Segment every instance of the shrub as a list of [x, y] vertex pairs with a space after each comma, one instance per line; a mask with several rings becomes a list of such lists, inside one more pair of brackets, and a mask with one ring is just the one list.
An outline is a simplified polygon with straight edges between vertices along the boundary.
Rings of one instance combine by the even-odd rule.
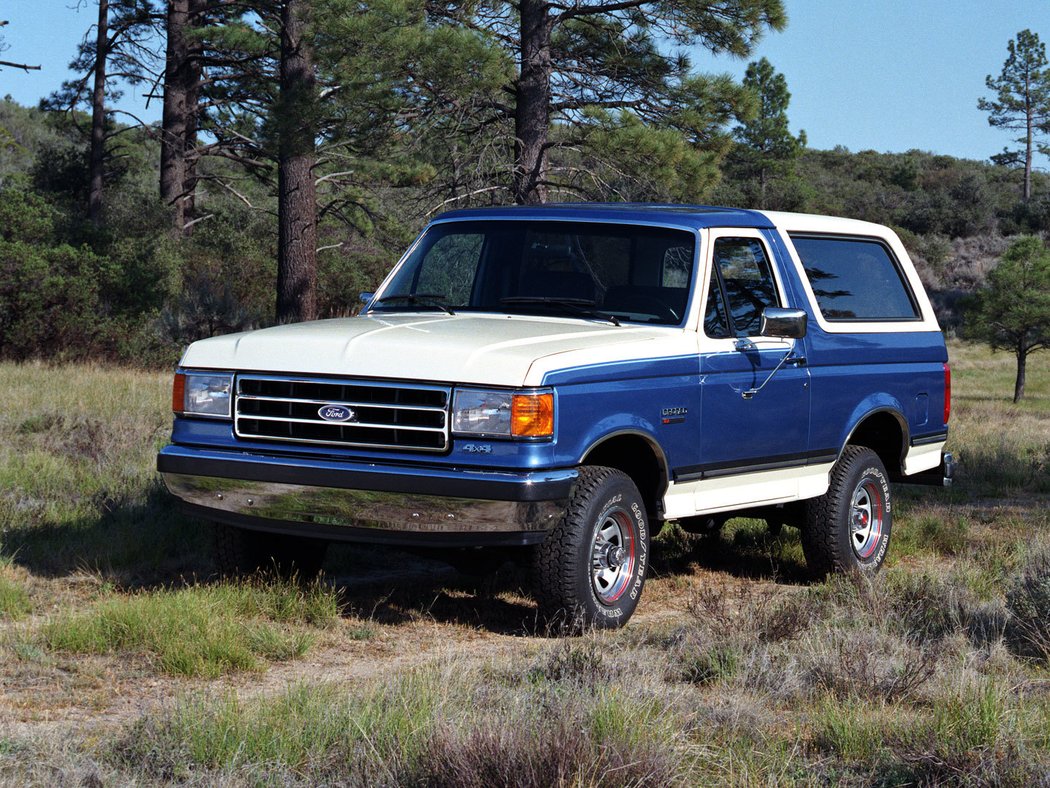
[[1010, 643], [1020, 655], [1050, 662], [1050, 548], [1044, 547], [1032, 553], [1020, 573], [1007, 592], [1006, 602], [1010, 615], [1007, 632]]

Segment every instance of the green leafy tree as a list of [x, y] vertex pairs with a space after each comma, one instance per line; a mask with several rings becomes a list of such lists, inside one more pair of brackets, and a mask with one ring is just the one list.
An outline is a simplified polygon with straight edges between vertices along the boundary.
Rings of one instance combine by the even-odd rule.
[[1024, 237], [1010, 245], [997, 267], [989, 273], [987, 286], [976, 295], [970, 306], [967, 323], [969, 336], [987, 341], [993, 348], [1013, 352], [1017, 360], [1017, 370], [1013, 402], [1017, 402], [1024, 397], [1027, 357], [1036, 351], [1050, 347], [1050, 252], [1040, 238]]
[[[1044, 45], [1037, 34], [1027, 29], [1018, 33], [1015, 39], [1008, 42], [1008, 56], [998, 77], [986, 76], [986, 87], [995, 94], [993, 99], [979, 98], [978, 109], [989, 113], [988, 121], [991, 126], [1021, 133], [1015, 141], [1023, 147], [1014, 150], [1006, 149], [1002, 153], [992, 157], [997, 164], [1023, 166], [1024, 174], [1022, 195], [1025, 202], [1031, 200], [1033, 155], [1037, 147], [1036, 135], [1047, 133], [1050, 122], [1050, 72]], [[1038, 151], [1047, 152], [1046, 146], [1038, 146]]]
[[615, 155], [635, 144], [646, 129], [671, 129], [687, 141], [695, 156], [686, 168], [696, 194], [718, 180], [717, 164], [732, 145], [723, 123], [752, 109], [747, 92], [731, 80], [697, 74], [687, 53], [690, 47], [745, 57], [767, 29], [779, 30], [787, 23], [781, 0], [724, 0], [665, 3], [642, 0], [615, 2], [553, 2], [546, 0], [454, 3], [432, 0], [427, 3], [428, 20], [469, 31], [503, 53], [509, 78], [494, 92], [488, 83], [471, 95], [468, 81], [460, 80], [465, 89], [457, 96], [436, 96], [439, 103], [467, 103], [475, 110], [469, 128], [501, 130], [503, 138], [514, 141], [502, 165], [482, 179], [501, 186], [519, 204], [544, 202], [552, 190], [587, 196], [602, 196], [603, 184], [674, 169], [676, 160], [688, 151], [661, 136], [644, 144], [646, 163], [636, 167], [630, 158], [606, 158], [598, 146], [607, 144]]
[[768, 208], [767, 191], [771, 181], [794, 175], [795, 165], [806, 144], [806, 136], [804, 130], [796, 137], [790, 132], [787, 113], [790, 97], [785, 75], [777, 73], [766, 57], [749, 64], [743, 81], [744, 87], [753, 93], [758, 107], [757, 113], [733, 130], [737, 144], [730, 157], [730, 166], [736, 170], [736, 177], [744, 181], [749, 204], [759, 208]]

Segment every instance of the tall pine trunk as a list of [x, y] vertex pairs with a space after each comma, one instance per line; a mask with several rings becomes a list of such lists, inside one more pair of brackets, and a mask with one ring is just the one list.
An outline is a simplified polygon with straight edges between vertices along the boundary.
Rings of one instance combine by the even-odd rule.
[[177, 233], [189, 234], [188, 225], [194, 214], [197, 164], [196, 137], [199, 124], [199, 108], [202, 72], [198, 47], [190, 42], [187, 31], [197, 24], [208, 0], [169, 0], [166, 25], [167, 41], [161, 145], [160, 195], [163, 201], [173, 207], [173, 226]]
[[186, 223], [186, 175], [187, 129], [191, 110], [189, 94], [195, 80], [190, 73], [189, 50], [186, 33], [189, 22], [189, 0], [169, 0], [166, 19], [167, 42], [162, 121], [161, 146], [160, 193], [163, 202], [172, 206], [174, 229], [181, 234]]
[[316, 319], [316, 198], [313, 168], [316, 160], [314, 118], [316, 111], [316, 80], [313, 67], [311, 46], [306, 34], [307, 13], [305, 0], [285, 0], [281, 9], [280, 96], [277, 108], [278, 148], [278, 201], [279, 223], [276, 319], [279, 323]]
[[105, 124], [106, 120], [105, 95], [108, 51], [108, 15], [109, 5], [108, 0], [99, 0], [92, 105], [92, 118], [89, 160], [89, 186], [88, 217], [96, 226], [100, 224], [103, 201], [104, 172], [105, 164]]
[[1027, 203], [1031, 200], [1032, 190], [1033, 148], [1034, 125], [1035, 121], [1030, 94], [1030, 88], [1026, 78], [1025, 95], [1026, 129], [1026, 141], [1023, 190], [1023, 201]]
[[515, 127], [515, 164], [513, 174], [513, 196], [517, 204], [538, 204], [546, 201], [547, 155], [552, 68], [550, 47], [551, 21], [546, 0], [520, 0], [520, 30], [521, 52], [520, 72], [516, 88]]

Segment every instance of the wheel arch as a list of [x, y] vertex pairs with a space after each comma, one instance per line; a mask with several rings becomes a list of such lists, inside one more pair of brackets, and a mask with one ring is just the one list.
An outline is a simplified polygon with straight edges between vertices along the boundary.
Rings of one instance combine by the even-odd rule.
[[603, 436], [592, 443], [583, 454], [580, 464], [610, 467], [620, 470], [630, 477], [642, 495], [650, 521], [654, 523], [662, 518], [662, 503], [669, 481], [669, 467], [663, 450], [653, 437], [641, 432], [629, 430], [620, 430]]
[[854, 445], [864, 446], [873, 450], [880, 458], [891, 475], [900, 475], [903, 470], [904, 461], [910, 444], [910, 431], [908, 423], [902, 412], [897, 408], [889, 406], [882, 406], [869, 411], [857, 420], [840, 448], [839, 458], [848, 446]]

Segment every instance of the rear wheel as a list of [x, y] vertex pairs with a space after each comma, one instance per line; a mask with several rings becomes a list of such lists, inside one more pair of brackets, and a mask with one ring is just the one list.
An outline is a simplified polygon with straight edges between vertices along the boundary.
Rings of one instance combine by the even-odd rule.
[[644, 502], [634, 482], [621, 471], [607, 467], [590, 466], [582, 468], [562, 521], [536, 549], [534, 562], [536, 594], [541, 614], [545, 619], [575, 627], [615, 628], [624, 625], [633, 613], [641, 596], [648, 564], [649, 532]]
[[832, 471], [829, 489], [826, 494], [812, 500], [807, 504], [805, 526], [802, 533], [802, 544], [809, 568], [819, 577], [835, 572], [857, 571], [873, 574], [883, 563], [889, 544], [892, 526], [890, 485], [884, 464], [873, 450], [862, 446], [847, 446]]
[[215, 554], [219, 572], [226, 576], [248, 575], [261, 571], [272, 571], [284, 579], [295, 577], [301, 580], [310, 580], [319, 574], [327, 552], [328, 541], [249, 530], [218, 523], [216, 527]]

